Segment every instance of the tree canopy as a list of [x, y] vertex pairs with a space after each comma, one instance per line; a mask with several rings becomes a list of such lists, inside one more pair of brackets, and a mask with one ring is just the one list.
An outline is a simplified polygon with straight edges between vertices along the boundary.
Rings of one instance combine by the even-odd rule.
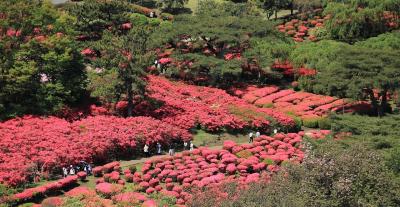
[[108, 1], [86, 0], [78, 4], [72, 4], [67, 10], [72, 16], [76, 17], [76, 21], [74, 24], [75, 30], [80, 33], [82, 39], [90, 39], [97, 40], [101, 39], [101, 35], [103, 30], [110, 29], [116, 30], [116, 26], [122, 25], [124, 23], [128, 22], [128, 12], [130, 10], [126, 1], [116, 0]]
[[[259, 77], [259, 71], [249, 71], [247, 58], [256, 59], [272, 63], [273, 59], [271, 52], [265, 55], [249, 52], [243, 57], [233, 58], [236, 60], [226, 60], [226, 55], [233, 54], [240, 54], [245, 51], [250, 50], [257, 50], [256, 39], [263, 41], [267, 44], [275, 41], [289, 42], [284, 36], [276, 31], [272, 22], [263, 19], [259, 16], [255, 16], [252, 11], [253, 7], [245, 3], [240, 3], [236, 4], [231, 2], [219, 3], [212, 1], [202, 1], [196, 15], [180, 15], [175, 17], [172, 27], [164, 27], [158, 32], [160, 42], [165, 43], [169, 43], [175, 49], [174, 54], [181, 62], [185, 60], [195, 63], [189, 66], [180, 66], [169, 72], [169, 74], [182, 75], [179, 71], [192, 74], [200, 72], [212, 83], [220, 82], [222, 87], [226, 83], [246, 77], [253, 79]], [[230, 77], [226, 80], [218, 81], [221, 77]], [[268, 65], [263, 61], [263, 67]]]
[[74, 19], [63, 13], [58, 13], [50, 3], [39, 1], [30, 1], [14, 0], [0, 2], [0, 11], [5, 18], [1, 25], [2, 30], [0, 45], [1, 62], [0, 67], [0, 118], [2, 119], [25, 114], [52, 114], [60, 110], [66, 105], [76, 104], [83, 96], [86, 83], [86, 76], [84, 70], [83, 60], [73, 39], [69, 34], [72, 28], [66, 23]]
[[[365, 48], [366, 47], [355, 46], [329, 41], [322, 41], [320, 42], [302, 46], [298, 48], [293, 52], [292, 57], [297, 64], [305, 64], [310, 67], [316, 68], [318, 72], [315, 77], [306, 77], [301, 80], [302, 87], [313, 92], [342, 97], [350, 97], [359, 100], [369, 99], [374, 107], [375, 113], [380, 114], [390, 110], [387, 101], [387, 94], [399, 90], [400, 74], [400, 61], [398, 52], [389, 50]], [[374, 94], [378, 90], [378, 95]]]
[[400, 0], [394, 0], [381, 1], [377, 0], [367, 0], [363, 1], [355, 0], [350, 0], [346, 1], [328, 1], [323, 14], [331, 16], [325, 23], [325, 27], [328, 33], [331, 38], [341, 40], [341, 41], [352, 42], [375, 36], [392, 29], [392, 26], [398, 25], [400, 19], [396, 18], [389, 18], [388, 15], [399, 15], [400, 8], [399, 10]]

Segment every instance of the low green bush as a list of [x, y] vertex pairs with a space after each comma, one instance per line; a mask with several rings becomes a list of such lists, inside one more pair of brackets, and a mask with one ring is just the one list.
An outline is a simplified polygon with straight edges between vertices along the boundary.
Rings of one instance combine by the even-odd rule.
[[161, 19], [166, 20], [173, 20], [174, 16], [172, 14], [166, 13], [162, 13], [160, 14], [161, 18]]
[[329, 119], [331, 118], [325, 117], [318, 120], [318, 126], [320, 129], [329, 130], [331, 129], [332, 121]]
[[399, 147], [392, 149], [387, 160], [387, 165], [396, 175], [400, 175], [400, 147]]
[[135, 25], [145, 25], [149, 23], [148, 19], [145, 15], [137, 13], [134, 13], [130, 14], [129, 18], [131, 22]]
[[303, 118], [303, 122], [302, 120], [303, 126], [310, 128], [318, 128], [318, 123], [320, 118]]
[[135, 165], [130, 165], [128, 168], [133, 175], [137, 170], [137, 166]]
[[149, 25], [154, 26], [159, 26], [161, 23], [163, 21], [157, 18], [152, 18], [148, 19], [148, 21]]

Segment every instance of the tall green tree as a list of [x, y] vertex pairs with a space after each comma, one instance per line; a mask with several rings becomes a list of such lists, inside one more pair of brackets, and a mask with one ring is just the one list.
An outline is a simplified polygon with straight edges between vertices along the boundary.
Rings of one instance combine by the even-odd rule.
[[[272, 36], [264, 38], [254, 38], [250, 40], [250, 48], [245, 51], [243, 56], [247, 58], [249, 64], [253, 63], [261, 68], [260, 73], [263, 73], [269, 78], [276, 79], [281, 79], [282, 77], [281, 73], [271, 70], [271, 66], [273, 65], [276, 60], [282, 61], [286, 61], [289, 57], [291, 52], [294, 48], [294, 44], [288, 39], [281, 37], [277, 37]], [[261, 74], [259, 75], [261, 78]]]
[[[237, 54], [241, 54], [248, 49], [252, 50], [251, 39], [271, 37], [271, 39], [284, 39], [281, 33], [276, 31], [273, 24], [254, 13], [252, 5], [245, 3], [236, 3], [228, 2], [220, 3], [213, 1], [202, 1], [196, 15], [180, 15], [175, 17], [172, 27], [164, 27], [157, 33], [159, 37], [153, 37], [159, 40], [160, 44], [168, 43], [177, 49], [172, 54], [182, 62], [188, 61], [194, 63], [189, 65], [179, 65], [171, 71], [175, 76], [181, 76], [185, 74], [190, 77], [201, 73], [203, 78], [209, 79], [206, 84], [220, 83], [219, 86], [224, 87], [228, 83], [232, 84], [232, 80], [243, 80], [241, 79], [257, 80], [259, 75], [258, 65], [255, 70], [250, 70], [246, 65], [247, 54], [243, 58], [225, 61], [226, 55]], [[219, 81], [221, 78], [227, 81]]]
[[364, 41], [360, 41], [355, 43], [355, 45], [368, 48], [375, 49], [389, 50], [398, 51], [400, 52], [400, 31], [395, 31], [393, 32], [386, 33], [379, 35], [380, 36], [370, 38]]
[[277, 19], [277, 13], [282, 9], [283, 9], [291, 7], [292, 1], [290, 0], [260, 0], [259, 3], [261, 8], [265, 10], [267, 15], [268, 20], [269, 19], [274, 15], [275, 15], [275, 19]]
[[302, 12], [306, 12], [317, 8], [322, 8], [323, 6], [323, 0], [293, 0], [293, 6], [298, 9], [298, 10]]
[[27, 114], [51, 114], [59, 110], [66, 105], [72, 105], [76, 104], [84, 92], [86, 81], [86, 77], [82, 58], [72, 37], [70, 36], [71, 28], [67, 23], [74, 22], [73, 18], [55, 9], [49, 2], [37, 1], [31, 1], [13, 0], [0, 2], [0, 12], [4, 18], [1, 20], [2, 34], [2, 39], [0, 42], [0, 103], [1, 119]]
[[129, 21], [127, 13], [131, 11], [130, 10], [127, 1], [123, 0], [97, 1], [99, 0], [85, 0], [77, 4], [72, 4], [68, 9], [69, 13], [77, 19], [74, 25], [77, 32], [79, 32], [83, 39], [88, 40], [97, 40], [101, 39], [102, 32], [107, 29], [110, 30], [114, 30], [118, 29], [117, 27]]
[[[390, 12], [395, 15], [399, 15], [399, 11], [400, 0], [389, 0], [385, 1], [369, 0], [362, 1], [356, 0], [341, 1], [337, 0], [338, 1], [328, 1], [323, 14], [331, 16], [325, 23], [325, 27], [331, 38], [347, 42], [353, 42], [381, 34], [391, 29], [392, 28], [385, 24], [389, 21], [384, 18], [384, 12]], [[399, 24], [399, 19], [395, 18], [397, 25]]]
[[113, 91], [109, 91], [102, 95], [109, 96], [109, 92], [112, 93], [116, 101], [123, 99], [128, 102], [127, 115], [132, 117], [134, 104], [138, 102], [144, 98], [146, 82], [145, 81], [146, 73], [143, 71], [153, 62], [154, 58], [153, 52], [149, 51], [150, 39], [151, 35], [154, 30], [154, 27], [150, 25], [137, 25], [126, 34], [118, 36], [108, 31], [105, 31], [102, 39], [93, 43], [92, 48], [98, 51], [102, 51], [100, 57], [92, 61], [91, 62], [92, 67], [102, 69], [94, 76], [101, 80], [104, 78], [113, 77], [117, 77], [116, 81], [111, 83], [115, 85], [109, 86], [115, 90]]

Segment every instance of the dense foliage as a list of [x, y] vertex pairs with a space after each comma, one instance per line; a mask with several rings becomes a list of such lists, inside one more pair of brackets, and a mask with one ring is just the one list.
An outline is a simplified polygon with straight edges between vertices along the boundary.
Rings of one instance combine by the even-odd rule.
[[[172, 56], [177, 62], [164, 71], [168, 76], [180, 78], [202, 84], [213, 85], [224, 87], [231, 85], [232, 83], [247, 79], [254, 81], [258, 80], [267, 71], [277, 54], [274, 52], [264, 54], [257, 43], [261, 41], [265, 44], [269, 44], [275, 41], [282, 42], [288, 42], [288, 40], [281, 35], [273, 28], [273, 24], [269, 21], [264, 20], [253, 12], [253, 7], [248, 4], [236, 4], [229, 2], [219, 3], [212, 1], [202, 1], [199, 6], [196, 16], [188, 15], [177, 16], [174, 20], [172, 27], [168, 27], [158, 32], [160, 41], [169, 43], [172, 47]], [[254, 52], [249, 52], [244, 59], [240, 56], [242, 52], [254, 49]], [[259, 68], [258, 61], [262, 62]]]
[[[333, 123], [332, 126], [332, 130], [336, 133], [340, 134], [341, 133], [350, 132], [351, 136], [348, 138], [343, 140], [343, 142], [349, 142], [350, 144], [354, 142], [364, 142], [373, 149], [378, 150], [385, 152], [385, 154], [396, 153], [396, 149], [400, 149], [400, 141], [398, 138], [399, 134], [399, 130], [392, 130], [397, 128], [399, 124], [400, 115], [388, 115], [383, 118], [355, 115], [342, 115], [338, 116], [333, 116], [332, 119]], [[393, 164], [399, 165], [398, 160], [397, 163], [395, 161]]]
[[[397, 47], [383, 36], [372, 40], [368, 40], [364, 43], [361, 42], [356, 46], [330, 41], [323, 41], [300, 46], [291, 54], [293, 61], [299, 64], [304, 64], [317, 70], [317, 74], [313, 77], [302, 77], [300, 83], [302, 88], [312, 92], [319, 93], [341, 97], [348, 97], [359, 100], [370, 100], [373, 107], [372, 113], [380, 115], [390, 111], [391, 109], [388, 103], [388, 98], [389, 94], [396, 94], [399, 88], [399, 69], [400, 65], [398, 51], [399, 50], [393, 49], [388, 50], [381, 47]], [[384, 43], [377, 48], [372, 45], [379, 45], [375, 41], [386, 42], [387, 46]], [[395, 35], [388, 37], [395, 38]]]
[[14, 0], [0, 2], [0, 14], [2, 14], [2, 19], [0, 27], [0, 54], [1, 58], [0, 67], [0, 119], [3, 119], [25, 114], [51, 114], [62, 109], [65, 105], [77, 103], [84, 95], [84, 90], [86, 86], [86, 76], [84, 70], [83, 59], [77, 50], [77, 46], [70, 34], [71, 28], [68, 24], [73, 18], [54, 9], [51, 4], [40, 1], [25, 1]]
[[362, 1], [354, 0], [344, 1], [334, 0], [328, 2], [324, 12], [326, 15], [330, 15], [331, 18], [326, 22], [325, 27], [330, 37], [336, 39], [348, 42], [352, 42], [366, 38], [375, 36], [390, 30], [399, 26], [399, 0], [393, 0], [384, 1], [376, 0], [370, 0]]

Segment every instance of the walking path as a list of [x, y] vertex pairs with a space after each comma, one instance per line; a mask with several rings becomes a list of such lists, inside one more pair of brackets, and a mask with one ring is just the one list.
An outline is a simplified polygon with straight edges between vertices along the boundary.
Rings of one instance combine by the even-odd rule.
[[[123, 168], [131, 165], [143, 163], [149, 160], [152, 160], [162, 158], [170, 157], [170, 155], [166, 154], [164, 155], [157, 155], [149, 157], [143, 157], [139, 159], [131, 160], [127, 161], [123, 161], [123, 164], [120, 166]], [[220, 146], [216, 146], [208, 147], [210, 149], [215, 149], [217, 150], [222, 149], [223, 146], [221, 144]], [[177, 155], [175, 154], [180, 154], [183, 152], [178, 152], [174, 154]], [[245, 144], [243, 143], [238, 143], [241, 144]]]
[[[149, 160], [157, 159], [162, 158], [170, 157], [170, 155], [166, 154], [164, 155], [157, 155], [149, 157], [143, 157], [139, 159], [131, 160], [127, 161], [123, 161], [123, 164], [120, 166], [123, 168], [131, 165], [143, 163]], [[317, 130], [321, 130], [319, 129], [315, 129], [302, 127], [302, 130], [306, 133], [310, 131]], [[207, 147], [210, 149], [214, 149], [218, 150], [223, 148], [223, 146], [222, 145], [218, 145], [218, 146]], [[174, 154], [180, 154], [183, 152], [178, 152]], [[237, 143], [240, 144], [245, 144], [248, 142], [243, 142], [245, 143]]]

